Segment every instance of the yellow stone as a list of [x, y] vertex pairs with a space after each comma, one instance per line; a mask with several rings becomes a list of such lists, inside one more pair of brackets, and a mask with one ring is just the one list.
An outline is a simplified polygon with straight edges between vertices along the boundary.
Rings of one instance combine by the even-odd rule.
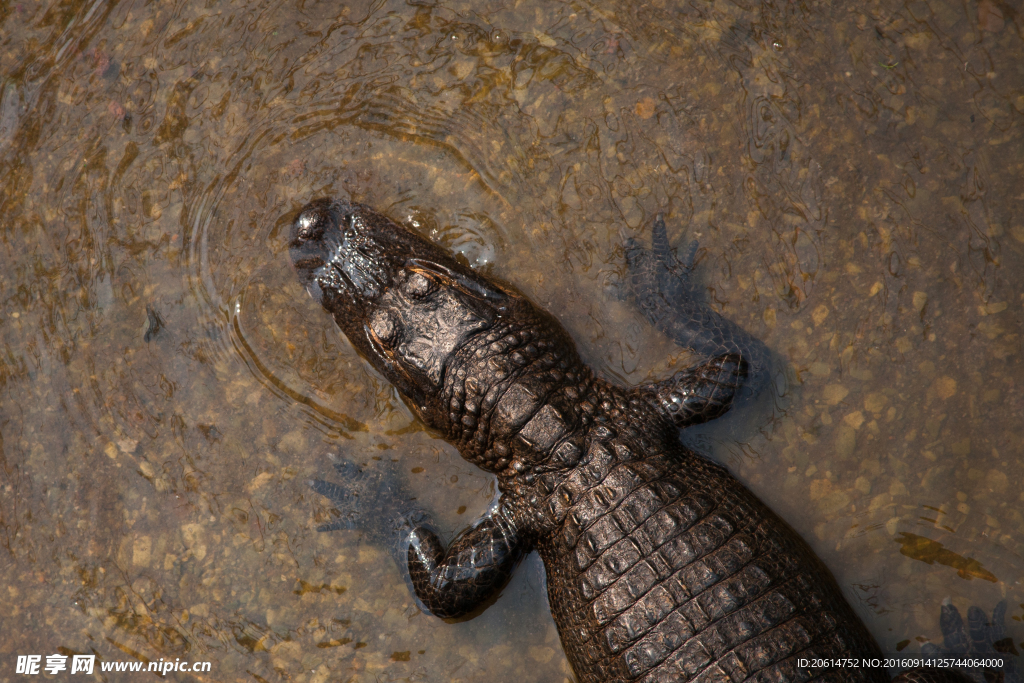
[[885, 395], [877, 392], [868, 394], [865, 398], [864, 404], [866, 411], [873, 413], [880, 413], [887, 403], [888, 399]]
[[812, 481], [810, 487], [810, 496], [812, 500], [820, 500], [830, 493], [832, 489], [832, 484], [830, 480], [822, 478]]
[[835, 490], [822, 499], [821, 506], [822, 512], [827, 515], [833, 515], [842, 509], [846, 507], [849, 502], [849, 497], [847, 493], [841, 490]]
[[142, 536], [134, 540], [133, 549], [133, 565], [141, 567], [145, 567], [149, 565], [151, 557], [152, 541], [150, 536]]
[[874, 497], [870, 502], [868, 507], [869, 511], [874, 511], [888, 506], [891, 502], [891, 495], [884, 493]]
[[459, 80], [463, 80], [473, 72], [475, 68], [475, 62], [467, 59], [465, 60], [457, 60], [450, 68], [451, 73]]
[[1005, 302], [995, 302], [983, 305], [978, 307], [979, 313], [983, 316], [997, 314], [1007, 309], [1009, 303], [1004, 301]]
[[188, 548], [190, 548], [199, 542], [203, 533], [203, 528], [198, 524], [190, 523], [182, 525], [181, 530], [184, 545]]
[[1009, 481], [1007, 475], [1003, 472], [992, 468], [988, 473], [985, 480], [986, 485], [993, 493], [1000, 494], [1004, 493], [1007, 489], [1009, 485]]
[[856, 438], [855, 429], [846, 424], [840, 426], [838, 432], [835, 443], [836, 456], [840, 458], [845, 458], [852, 454], [856, 446]]
[[549, 662], [555, 654], [554, 648], [543, 646], [539, 647], [535, 646], [528, 647], [528, 654], [530, 658], [542, 664]]
[[655, 111], [656, 102], [652, 97], [647, 97], [636, 104], [635, 111], [638, 117], [642, 119], [648, 119], [652, 117]]
[[558, 44], [551, 36], [543, 32], [534, 31], [535, 36], [537, 40], [542, 46], [549, 47], [554, 47]]
[[269, 481], [273, 479], [275, 475], [269, 472], [262, 472], [253, 479], [246, 488], [249, 493], [255, 492], [256, 491]]
[[435, 180], [433, 188], [433, 192], [440, 197], [447, 196], [452, 190], [452, 184], [449, 178], [440, 173]]
[[849, 390], [843, 386], [838, 384], [832, 384], [825, 387], [824, 392], [825, 401], [830, 405], [836, 405], [841, 401], [849, 394]]
[[915, 291], [912, 296], [913, 306], [918, 312], [922, 311], [927, 303], [928, 297], [927, 293], [922, 291]]
[[945, 400], [955, 395], [957, 386], [956, 380], [948, 376], [944, 376], [937, 379], [933, 385], [937, 396], [941, 399]]
[[865, 419], [862, 411], [857, 410], [848, 414], [842, 420], [851, 427], [856, 430], [862, 425]]
[[297, 455], [307, 453], [307, 441], [306, 436], [302, 429], [297, 428], [284, 435], [279, 441], [277, 445], [277, 449], [289, 455]]

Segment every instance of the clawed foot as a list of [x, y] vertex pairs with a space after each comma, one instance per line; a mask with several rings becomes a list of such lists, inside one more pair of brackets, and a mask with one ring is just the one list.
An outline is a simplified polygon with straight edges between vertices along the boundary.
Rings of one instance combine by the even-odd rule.
[[306, 483], [313, 491], [329, 499], [332, 504], [332, 513], [337, 516], [331, 521], [318, 526], [316, 531], [359, 530], [368, 539], [388, 546], [401, 558], [408, 546], [408, 539], [415, 529], [429, 527], [429, 515], [421, 509], [408, 507], [407, 497], [402, 494], [398, 486], [385, 473], [375, 469], [365, 469], [346, 459], [330, 453], [333, 466], [342, 483], [338, 483], [317, 479], [310, 480]]
[[[653, 325], [665, 333], [681, 346], [691, 349], [705, 358], [735, 355], [747, 363], [743, 372], [735, 372], [736, 368], [724, 369], [723, 382], [729, 385], [728, 375], [744, 382], [743, 397], [755, 395], [766, 383], [769, 369], [769, 354], [765, 345], [710, 307], [693, 290], [691, 277], [697, 252], [697, 241], [691, 242], [682, 258], [677, 257], [669, 244], [665, 222], [660, 214], [652, 226], [652, 248], [648, 251], [632, 239], [625, 240], [625, 253], [630, 272], [629, 281], [638, 306]], [[684, 421], [690, 424], [710, 419], [714, 406], [709, 406], [712, 410], [699, 409]], [[725, 402], [715, 399], [711, 404], [728, 406]], [[712, 372], [708, 379], [714, 382], [714, 375], [723, 373]], [[677, 384], [684, 379], [677, 376], [674, 380]]]
[[690, 295], [690, 276], [694, 266], [699, 244], [697, 240], [691, 240], [681, 260], [669, 244], [666, 225], [662, 214], [659, 213], [652, 227], [652, 248], [648, 250], [632, 237], [624, 239], [625, 255], [630, 274], [630, 282], [633, 293], [643, 307], [644, 299], [652, 293], [651, 284], [653, 283], [658, 294], [671, 302]]
[[994, 607], [990, 621], [984, 611], [976, 606], [969, 607], [966, 624], [956, 607], [948, 602], [942, 605], [939, 625], [944, 638], [941, 648], [929, 642], [922, 646], [922, 653], [933, 655], [945, 655], [984, 659], [999, 657], [1005, 661], [1002, 670], [979, 669], [969, 670], [965, 672], [978, 683], [984, 683], [1002, 678], [1003, 683], [1022, 683], [1022, 677], [1016, 661], [1019, 654], [1012, 638], [1007, 635], [1004, 621], [1007, 608], [1007, 600], [1002, 600]]

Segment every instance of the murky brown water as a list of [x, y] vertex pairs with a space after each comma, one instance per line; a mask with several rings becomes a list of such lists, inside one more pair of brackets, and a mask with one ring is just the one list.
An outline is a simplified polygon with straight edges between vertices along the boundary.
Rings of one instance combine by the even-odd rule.
[[765, 341], [777, 355], [777, 395], [689, 438], [730, 467], [812, 542], [886, 651], [937, 639], [940, 602], [991, 609], [1005, 597], [1015, 647], [1024, 649], [1024, 481], [1022, 330], [1024, 315], [1024, 13], [1003, 0], [872, 2], [830, 7], [810, 2], [455, 2], [144, 3], [0, 1], [0, 681], [13, 680], [17, 654], [94, 653], [104, 660], [209, 660], [213, 673], [171, 681], [563, 681], [570, 678], [543, 595], [543, 571], [532, 557], [493, 607], [475, 619], [451, 625], [419, 613], [386, 549], [365, 545], [354, 532], [316, 533], [327, 507], [302, 482], [327, 473], [330, 450], [391, 468], [451, 534], [487, 507], [493, 483], [416, 424], [393, 390], [368, 368], [293, 279], [284, 242], [288, 222], [305, 201], [330, 194], [365, 201], [422, 230], [484, 270], [512, 282], [561, 318], [600, 373], [632, 384], [685, 358], [635, 312], [621, 290], [624, 237], [647, 237], [654, 214], [666, 211], [673, 240], [701, 239], [701, 277], [715, 306]]

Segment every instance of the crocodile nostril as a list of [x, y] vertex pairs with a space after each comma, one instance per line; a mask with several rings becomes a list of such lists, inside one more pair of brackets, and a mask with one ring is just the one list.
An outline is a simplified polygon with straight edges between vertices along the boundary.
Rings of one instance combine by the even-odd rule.
[[297, 244], [319, 238], [323, 233], [323, 226], [325, 218], [320, 209], [307, 209], [300, 214], [296, 221], [296, 226], [295, 237]]

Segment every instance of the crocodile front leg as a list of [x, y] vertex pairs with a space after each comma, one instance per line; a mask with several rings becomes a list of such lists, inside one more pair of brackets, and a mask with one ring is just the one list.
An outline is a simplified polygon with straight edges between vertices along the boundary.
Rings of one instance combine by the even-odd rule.
[[446, 549], [436, 535], [429, 529], [423, 526], [412, 529], [409, 534], [408, 564], [413, 590], [430, 613], [443, 618], [453, 618], [466, 615], [484, 602], [507, 583], [515, 566], [531, 546], [506, 509], [500, 502], [498, 506], [472, 526], [460, 533]]
[[503, 496], [495, 508], [457, 536], [446, 549], [435, 533], [428, 527], [429, 515], [410, 505], [409, 496], [383, 473], [372, 469], [366, 470], [343, 458], [331, 455], [335, 472], [344, 480], [342, 484], [317, 479], [308, 481], [307, 486], [331, 501], [336, 518], [317, 527], [317, 531], [359, 530], [367, 541], [391, 547], [396, 552], [397, 563], [407, 562], [409, 573], [406, 579], [427, 612], [443, 618], [460, 617], [472, 611], [505, 585], [519, 560], [530, 550], [532, 543], [518, 527]]

